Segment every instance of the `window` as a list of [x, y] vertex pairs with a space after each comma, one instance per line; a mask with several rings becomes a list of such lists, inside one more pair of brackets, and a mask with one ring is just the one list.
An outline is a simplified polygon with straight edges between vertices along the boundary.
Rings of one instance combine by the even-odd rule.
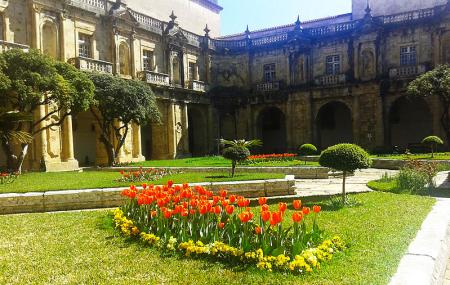
[[91, 37], [88, 35], [80, 33], [79, 36], [78, 40], [79, 56], [82, 57], [91, 58]]
[[144, 71], [153, 71], [154, 69], [153, 59], [154, 55], [153, 56], [153, 51], [147, 50], [143, 50], [143, 67]]
[[337, 55], [326, 56], [326, 74], [329, 75], [336, 75], [340, 73], [340, 57], [341, 56]]
[[414, 46], [403, 46], [405, 47], [400, 47], [400, 64], [401, 66], [416, 65], [416, 47]]
[[197, 80], [197, 68], [196, 63], [190, 62], [189, 65], [189, 73], [188, 75], [190, 80]]
[[273, 64], [266, 64], [263, 66], [264, 74], [264, 81], [267, 82], [272, 82], [276, 80], [276, 67], [275, 63], [271, 63]]

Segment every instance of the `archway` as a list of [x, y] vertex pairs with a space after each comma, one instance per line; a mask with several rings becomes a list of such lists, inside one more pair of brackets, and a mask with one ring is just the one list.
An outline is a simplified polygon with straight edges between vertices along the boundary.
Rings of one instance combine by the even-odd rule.
[[94, 116], [88, 111], [78, 114], [73, 120], [73, 130], [74, 150], [74, 154], [80, 165], [81, 166], [91, 166], [96, 164], [97, 152], [97, 135]]
[[406, 148], [411, 144], [419, 144], [423, 138], [433, 133], [432, 122], [432, 116], [429, 108], [426, 102], [423, 98], [410, 98], [405, 96], [396, 100], [392, 105], [389, 111], [389, 119], [390, 141], [392, 146], [398, 146], [402, 148]]
[[351, 111], [345, 103], [334, 101], [324, 105], [320, 108], [316, 118], [317, 142], [318, 146], [323, 148], [340, 143], [350, 143], [353, 141], [352, 120]]
[[151, 122], [147, 124], [142, 126], [141, 127], [141, 143], [142, 155], [147, 159], [145, 160], [149, 160], [153, 159], [153, 136], [152, 131], [153, 131]]
[[122, 42], [119, 46], [119, 58], [120, 70], [120, 74], [127, 76], [129, 76], [131, 75], [130, 56], [130, 52], [128, 46], [125, 42]]
[[287, 147], [286, 132], [285, 116], [281, 110], [275, 107], [267, 108], [260, 112], [258, 120], [259, 131], [258, 132], [258, 136], [263, 142], [262, 152], [266, 153], [280, 153], [285, 152]]
[[190, 153], [194, 156], [201, 156], [207, 154], [207, 147], [208, 143], [207, 134], [207, 125], [204, 116], [200, 110], [196, 108], [188, 108], [188, 120], [189, 142], [189, 149]]
[[236, 139], [236, 122], [235, 117], [231, 114], [227, 113], [229, 114], [222, 115], [220, 118], [220, 136], [221, 138], [229, 140]]
[[46, 22], [42, 27], [42, 51], [43, 53], [52, 57], [56, 59], [58, 58], [58, 47], [57, 30], [55, 24], [54, 24], [50, 22]]

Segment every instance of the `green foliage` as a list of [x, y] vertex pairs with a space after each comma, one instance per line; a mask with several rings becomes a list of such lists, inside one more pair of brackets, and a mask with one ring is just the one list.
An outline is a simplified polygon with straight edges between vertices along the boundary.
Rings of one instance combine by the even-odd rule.
[[437, 136], [428, 136], [426, 137], [422, 140], [423, 145], [424, 144], [429, 144], [440, 145], [444, 144], [443, 140]]
[[320, 157], [319, 161], [319, 165], [341, 171], [353, 171], [358, 169], [362, 169], [370, 167], [371, 161], [369, 154], [365, 150], [358, 146], [353, 144], [339, 144], [330, 147], [323, 151]]
[[450, 67], [447, 65], [440, 65], [433, 70], [432, 70], [423, 74], [410, 83], [407, 90], [408, 94], [415, 96], [437, 96], [442, 97], [449, 101], [450, 97]]
[[230, 160], [238, 162], [241, 161], [246, 160], [249, 155], [250, 155], [250, 151], [245, 147], [241, 146], [230, 146], [232, 147], [228, 147], [223, 150], [223, 157]]
[[304, 144], [299, 147], [299, 149], [298, 154], [301, 155], [305, 156], [309, 155], [313, 155], [317, 153], [317, 147], [312, 144]]
[[244, 139], [234, 140], [228, 140], [222, 139], [221, 138], [220, 143], [223, 146], [234, 147], [238, 146], [241, 147], [250, 148], [260, 146], [262, 145], [262, 141], [257, 139], [251, 140], [248, 141]]
[[5, 111], [5, 109], [0, 109], [0, 142], [6, 143], [6, 142], [15, 140], [21, 143], [30, 143], [32, 140], [32, 136], [28, 132], [17, 130], [17, 124], [24, 122], [29, 122], [32, 120], [32, 116], [30, 114], [16, 111]]
[[404, 168], [400, 170], [397, 178], [398, 180], [397, 184], [399, 192], [406, 192], [412, 194], [421, 194], [425, 193], [427, 181], [427, 175], [416, 170], [411, 168]]

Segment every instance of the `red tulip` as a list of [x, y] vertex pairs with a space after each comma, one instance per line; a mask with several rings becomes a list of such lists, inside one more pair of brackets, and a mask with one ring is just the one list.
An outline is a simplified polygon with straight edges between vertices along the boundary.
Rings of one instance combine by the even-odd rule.
[[233, 205], [229, 205], [226, 207], [226, 211], [228, 215], [231, 215], [232, 214], [234, 210], [234, 206]]
[[318, 213], [321, 211], [321, 207], [317, 205], [314, 205], [313, 208], [313, 212], [317, 214]]
[[264, 222], [266, 222], [270, 219], [271, 215], [270, 211], [265, 211], [261, 212], [261, 217]]
[[302, 211], [304, 215], [308, 215], [310, 212], [310, 208], [308, 207], [303, 207]]
[[287, 204], [282, 202], [279, 203], [279, 208], [280, 212], [284, 212], [287, 208]]
[[299, 223], [302, 219], [303, 218], [303, 214], [300, 212], [294, 212], [292, 216], [292, 218], [295, 223]]
[[267, 198], [265, 197], [261, 197], [258, 199], [259, 205], [263, 205], [266, 204], [267, 200]]
[[294, 209], [298, 210], [300, 209], [302, 204], [301, 200], [295, 200], [294, 199], [293, 204]]

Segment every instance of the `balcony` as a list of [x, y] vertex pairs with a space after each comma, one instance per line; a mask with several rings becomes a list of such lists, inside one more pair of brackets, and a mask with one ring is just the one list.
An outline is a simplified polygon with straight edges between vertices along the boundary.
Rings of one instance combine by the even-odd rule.
[[170, 82], [169, 75], [161, 73], [150, 71], [144, 71], [142, 72], [144, 80], [148, 83], [151, 84], [163, 86], [170, 86]]
[[190, 86], [189, 86], [192, 90], [200, 92], [207, 92], [208, 90], [208, 86], [205, 82], [196, 80], [192, 80], [191, 82], [190, 80]]
[[25, 51], [28, 51], [29, 49], [29, 47], [30, 46], [21, 44], [9, 42], [1, 40], [0, 41], [0, 52], [5, 52], [12, 49], [21, 49]]
[[389, 71], [389, 77], [392, 78], [403, 78], [414, 77], [423, 73], [427, 70], [425, 65], [419, 65], [415, 66], [405, 66], [393, 68], [392, 67]]
[[71, 6], [77, 7], [97, 14], [105, 14], [106, 0], [67, 0], [67, 4]]
[[327, 86], [333, 85], [342, 84], [346, 82], [346, 75], [344, 74], [337, 74], [335, 75], [327, 75], [319, 77], [318, 76], [315, 80], [315, 83], [316, 85]]
[[76, 67], [81, 70], [89, 71], [93, 71], [107, 73], [113, 73], [113, 64], [109, 62], [82, 57], [76, 57], [78, 58], [73, 58], [68, 61], [69, 63], [74, 65]]
[[259, 92], [271, 92], [280, 90], [280, 81], [275, 81], [271, 82], [267, 82], [256, 84], [256, 91]]

